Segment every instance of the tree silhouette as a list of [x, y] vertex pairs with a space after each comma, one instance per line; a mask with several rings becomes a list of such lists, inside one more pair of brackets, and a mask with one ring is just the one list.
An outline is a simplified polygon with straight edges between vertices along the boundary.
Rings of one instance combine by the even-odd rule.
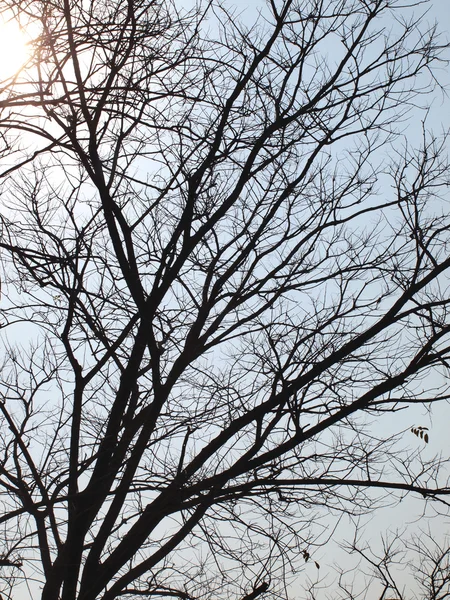
[[22, 70], [1, 85], [1, 155], [2, 341], [0, 478], [5, 561], [23, 564], [2, 570], [6, 596], [13, 585], [45, 600], [111, 600], [121, 597], [235, 598], [284, 597], [291, 572], [309, 556], [319, 515], [372, 510], [384, 496], [411, 492], [445, 504], [450, 488], [441, 474], [444, 458], [422, 459], [423, 430], [431, 441], [434, 433], [405, 415], [394, 435], [386, 426], [393, 413], [416, 403], [427, 405], [446, 399], [449, 350], [449, 222], [447, 202], [448, 167], [444, 157], [445, 139], [433, 138], [424, 125], [422, 144], [416, 149], [402, 137], [411, 108], [426, 106], [446, 44], [397, 0], [273, 0], [255, 25], [247, 28], [232, 11], [212, 2], [190, 12], [163, 0], [3, 0], [2, 9], [31, 32], [30, 55]]
[[[354, 538], [346, 547], [347, 552], [359, 558], [357, 568], [350, 570], [338, 567], [338, 583], [333, 588], [333, 598], [377, 598], [377, 600], [443, 600], [449, 596], [450, 588], [450, 550], [448, 537], [442, 536], [442, 540], [437, 541], [431, 531], [420, 531], [408, 539], [403, 531], [398, 531], [388, 537], [383, 537], [380, 549], [376, 550], [368, 545], [362, 543], [357, 532]], [[307, 592], [307, 597], [313, 599], [329, 596], [320, 592], [327, 586], [322, 582], [310, 583], [310, 588]], [[405, 569], [412, 573], [412, 581], [408, 586], [404, 576]], [[403, 581], [399, 575], [403, 574]]]

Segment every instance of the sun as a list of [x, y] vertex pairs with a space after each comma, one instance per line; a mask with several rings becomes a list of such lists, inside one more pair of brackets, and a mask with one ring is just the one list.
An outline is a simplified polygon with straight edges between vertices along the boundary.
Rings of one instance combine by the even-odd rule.
[[24, 33], [17, 22], [13, 20], [3, 20], [0, 16], [0, 85], [13, 78], [21, 69], [29, 57], [29, 47]]

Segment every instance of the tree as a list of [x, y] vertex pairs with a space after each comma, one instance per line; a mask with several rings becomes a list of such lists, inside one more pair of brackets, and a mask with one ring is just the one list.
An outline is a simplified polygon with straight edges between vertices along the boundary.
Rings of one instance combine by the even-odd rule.
[[444, 49], [434, 27], [428, 28], [397, 0], [271, 0], [257, 24], [248, 29], [231, 10], [213, 3], [186, 12], [164, 0], [5, 0], [1, 6], [30, 32], [32, 51], [24, 68], [2, 85], [0, 125], [2, 133], [2, 321], [4, 353], [1, 387], [1, 464], [4, 595], [22, 580], [44, 600], [110, 600], [121, 597], [229, 598], [284, 597], [291, 574], [310, 555], [320, 514], [359, 513], [408, 491], [445, 504], [449, 493], [444, 458], [423, 459], [425, 425], [401, 413], [393, 433], [386, 424], [395, 412], [416, 404], [428, 406], [448, 398], [449, 322], [448, 275], [450, 268], [445, 139], [431, 136], [424, 122], [422, 145], [417, 150], [401, 136], [410, 110], [426, 107]]
[[[380, 600], [405, 600], [409, 599], [444, 600], [450, 596], [450, 548], [448, 536], [441, 542], [436, 540], [429, 529], [412, 536], [410, 540], [405, 540], [405, 532], [398, 532], [382, 540], [382, 546], [378, 552], [366, 545], [362, 545], [357, 534], [345, 550], [360, 558], [357, 570], [349, 571], [338, 567], [338, 585], [333, 588], [333, 595], [317, 594], [320, 588], [326, 588], [323, 582], [310, 583], [309, 598], [329, 597], [346, 599], [361, 598], [376, 598]], [[412, 589], [408, 589], [405, 580], [400, 577], [406, 569], [412, 572], [414, 583]], [[359, 575], [360, 581], [355, 581], [355, 572]]]

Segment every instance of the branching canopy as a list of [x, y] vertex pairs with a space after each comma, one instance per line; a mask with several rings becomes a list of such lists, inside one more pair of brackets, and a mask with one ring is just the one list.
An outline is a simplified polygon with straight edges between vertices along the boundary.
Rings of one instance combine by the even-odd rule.
[[49, 600], [101, 600], [174, 597], [183, 599], [285, 597], [290, 575], [319, 534], [317, 518], [324, 514], [358, 513], [409, 492], [446, 504], [450, 493], [442, 457], [426, 461], [420, 452], [433, 431], [404, 415], [394, 433], [388, 429], [393, 414], [418, 402], [427, 406], [447, 398], [450, 337], [448, 168], [444, 137], [433, 137], [424, 122], [421, 140], [403, 138], [409, 115], [424, 117], [446, 46], [419, 13], [398, 0], [271, 0], [254, 26], [245, 26], [237, 13], [213, 1], [190, 11], [164, 0], [3, 0], [2, 10], [29, 30], [31, 55], [21, 71], [0, 85], [2, 299], [0, 305], [4, 352], [0, 390], [0, 486], [2, 503], [4, 593], [25, 578], [31, 596]]

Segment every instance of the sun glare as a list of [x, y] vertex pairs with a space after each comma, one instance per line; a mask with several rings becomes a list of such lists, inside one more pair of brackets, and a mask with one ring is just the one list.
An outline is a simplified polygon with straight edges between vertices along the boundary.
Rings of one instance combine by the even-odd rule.
[[29, 55], [29, 52], [24, 33], [16, 22], [12, 21], [4, 21], [0, 19], [0, 82], [4, 82], [9, 79], [14, 77], [20, 70], [25, 63]]

